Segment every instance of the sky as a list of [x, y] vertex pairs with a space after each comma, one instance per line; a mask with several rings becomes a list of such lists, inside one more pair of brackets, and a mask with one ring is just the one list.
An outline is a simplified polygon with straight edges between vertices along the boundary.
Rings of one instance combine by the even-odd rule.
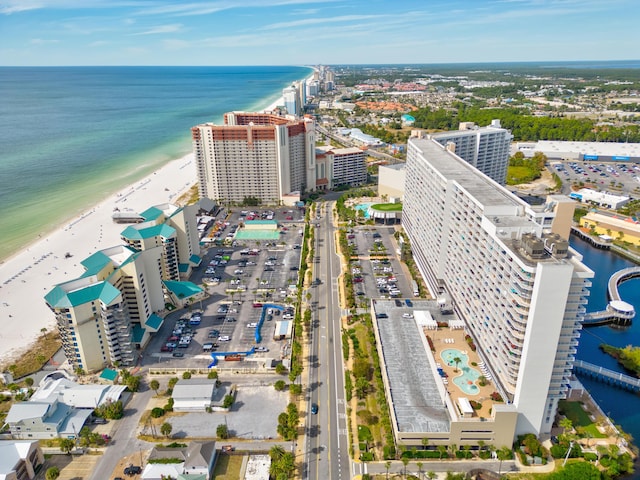
[[640, 32], [640, 0], [186, 0], [182, 1], [148, 0], [0, 0], [0, 66], [96, 65], [279, 65], [500, 62], [521, 61], [620, 60], [639, 58]]

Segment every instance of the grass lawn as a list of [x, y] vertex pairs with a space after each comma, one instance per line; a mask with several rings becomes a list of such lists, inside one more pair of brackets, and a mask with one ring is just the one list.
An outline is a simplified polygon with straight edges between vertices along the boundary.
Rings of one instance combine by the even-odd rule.
[[533, 170], [523, 166], [509, 166], [507, 173], [507, 185], [515, 185], [529, 182], [533, 178], [535, 178], [536, 172]]
[[386, 203], [384, 204], [377, 204], [371, 205], [370, 209], [371, 208], [375, 210], [384, 211], [401, 211], [402, 209], [402, 204], [400, 203]]
[[218, 454], [213, 474], [213, 479], [218, 480], [236, 480], [240, 478], [240, 472], [243, 460], [243, 455], [234, 455]]
[[580, 402], [561, 401], [559, 406], [561, 410], [571, 421], [574, 427], [581, 427], [591, 434], [592, 438], [603, 438], [607, 436], [600, 432], [597, 428], [594, 422], [592, 422], [588, 415], [584, 410]]

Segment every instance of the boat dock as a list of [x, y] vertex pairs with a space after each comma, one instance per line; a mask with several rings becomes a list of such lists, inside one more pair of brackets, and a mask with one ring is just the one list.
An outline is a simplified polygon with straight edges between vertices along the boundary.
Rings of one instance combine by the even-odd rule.
[[609, 278], [607, 291], [609, 302], [606, 309], [601, 311], [586, 313], [583, 322], [583, 326], [595, 326], [613, 323], [619, 326], [630, 326], [635, 315], [635, 311], [633, 305], [623, 301], [620, 296], [618, 286], [623, 282], [630, 279], [640, 277], [640, 267], [629, 267], [616, 272]]
[[602, 382], [635, 392], [640, 392], [640, 379], [633, 377], [596, 365], [580, 360], [576, 360], [574, 364], [574, 372], [586, 375]]

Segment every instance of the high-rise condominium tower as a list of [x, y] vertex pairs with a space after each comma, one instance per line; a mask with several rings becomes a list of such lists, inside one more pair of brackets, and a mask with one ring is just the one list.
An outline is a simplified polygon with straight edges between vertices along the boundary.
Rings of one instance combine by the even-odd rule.
[[555, 214], [550, 206], [531, 207], [447, 149], [435, 139], [409, 139], [402, 223], [409, 237], [415, 260], [432, 293], [437, 296], [446, 294], [475, 344], [504, 398], [516, 407], [519, 415], [516, 433], [550, 433], [559, 400], [565, 397], [578, 343], [592, 271], [581, 263], [581, 256], [568, 247], [567, 239], [551, 232]]

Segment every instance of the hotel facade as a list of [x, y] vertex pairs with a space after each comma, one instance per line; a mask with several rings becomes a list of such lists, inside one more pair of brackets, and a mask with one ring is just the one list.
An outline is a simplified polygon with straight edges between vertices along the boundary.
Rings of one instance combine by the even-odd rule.
[[472, 122], [460, 122], [459, 130], [433, 134], [429, 137], [445, 146], [452, 145], [448, 147], [458, 156], [500, 184], [505, 185], [510, 151], [510, 144], [513, 138], [509, 131], [501, 127], [499, 120], [493, 120], [489, 126], [479, 127]]
[[444, 146], [439, 138], [414, 139], [409, 139], [402, 224], [409, 238], [416, 263], [433, 295], [450, 298], [456, 315], [464, 321], [466, 331], [473, 340], [499, 391], [507, 403], [514, 406], [518, 413], [516, 433], [548, 434], [553, 423], [559, 400], [565, 398], [576, 352], [593, 272], [581, 263], [581, 256], [568, 247], [567, 239], [552, 231], [557, 200], [538, 207], [531, 207]]
[[223, 125], [202, 124], [192, 128], [193, 147], [197, 171], [199, 195], [224, 204], [242, 203], [249, 198], [256, 198], [263, 204], [279, 204], [289, 193], [315, 190], [315, 122], [309, 118], [300, 119], [293, 116], [279, 116], [271, 114], [239, 112], [225, 113]]

